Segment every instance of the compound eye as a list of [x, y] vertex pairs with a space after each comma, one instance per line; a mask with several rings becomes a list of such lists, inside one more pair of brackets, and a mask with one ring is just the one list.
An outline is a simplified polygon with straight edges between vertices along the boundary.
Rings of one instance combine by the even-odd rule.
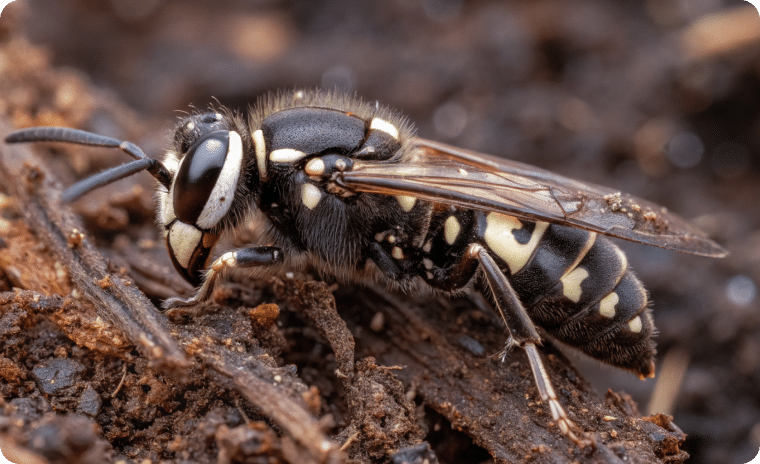
[[230, 145], [230, 131], [219, 130], [210, 133], [198, 140], [188, 151], [182, 160], [173, 185], [173, 197], [174, 211], [178, 219], [188, 224], [196, 224], [204, 209], [219, 178], [226, 161]]

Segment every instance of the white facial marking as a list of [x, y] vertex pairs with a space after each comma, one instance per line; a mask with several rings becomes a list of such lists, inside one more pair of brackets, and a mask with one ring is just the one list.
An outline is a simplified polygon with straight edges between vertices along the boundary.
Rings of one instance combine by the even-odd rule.
[[616, 312], [615, 307], [619, 300], [619, 296], [614, 292], [609, 294], [600, 301], [600, 308], [599, 310], [600, 314], [608, 318], [613, 318]]
[[[196, 225], [202, 229], [210, 229], [217, 225], [222, 218], [226, 215], [234, 199], [236, 190], [242, 167], [243, 150], [241, 137], [236, 131], [229, 131], [229, 147], [223, 167], [208, 199], [201, 213], [196, 221]], [[212, 142], [219, 142], [215, 140], [208, 140], [207, 147]]]
[[267, 174], [266, 159], [266, 146], [262, 131], [260, 129], [253, 132], [252, 137], [254, 145], [258, 171], [259, 171], [259, 178], [263, 180], [266, 179]]
[[164, 225], [168, 224], [176, 218], [173, 207], [173, 197], [171, 189], [168, 193], [159, 192], [159, 211], [158, 213], [160, 224]]
[[306, 164], [305, 169], [306, 174], [310, 176], [321, 176], [325, 171], [326, 167], [324, 162], [321, 158], [317, 158], [311, 160]]
[[565, 297], [576, 303], [580, 300], [582, 293], [581, 284], [589, 275], [588, 271], [582, 267], [577, 267], [561, 278], [561, 280], [563, 287], [563, 293]]
[[451, 245], [455, 242], [458, 235], [461, 229], [461, 227], [458, 221], [455, 216], [450, 216], [446, 221], [444, 225], [444, 236], [447, 243]]
[[178, 156], [172, 149], [166, 153], [162, 162], [165, 168], [172, 173], [177, 173], [179, 166], [179, 161]]
[[423, 264], [426, 269], [429, 270], [433, 268], [433, 261], [427, 258], [423, 258]]
[[384, 120], [378, 118], [374, 118], [371, 123], [370, 130], [379, 130], [386, 133], [390, 135], [395, 139], [398, 139], [399, 135], [398, 129], [390, 123]]
[[383, 241], [385, 237], [385, 233], [384, 232], [380, 232], [376, 234], [375, 235], [375, 241], [380, 242], [382, 242]]
[[631, 319], [628, 323], [629, 328], [631, 332], [638, 333], [642, 330], [643, 325], [642, 324], [641, 317], [637, 316], [635, 318]]
[[193, 130], [195, 127], [195, 125], [193, 121], [189, 121], [186, 125], [186, 129], [191, 130]]
[[411, 211], [417, 202], [417, 198], [415, 197], [403, 195], [398, 195], [396, 197], [403, 210], [407, 212]]
[[191, 258], [202, 237], [202, 232], [195, 227], [180, 221], [175, 221], [170, 228], [168, 235], [168, 242], [176, 260], [183, 268], [187, 269]]
[[392, 248], [391, 254], [394, 259], [400, 260], [404, 259], [404, 255], [403, 251], [399, 246], [398, 248], [397, 246]]
[[432, 247], [432, 241], [427, 241], [423, 246], [423, 250], [425, 253], [429, 253], [431, 251]]
[[387, 238], [386, 238], [389, 243], [395, 243], [397, 239], [396, 236], [392, 235], [388, 235]]
[[427, 273], [426, 271], [426, 276], [428, 280], [432, 280], [434, 277], [433, 273], [429, 271]]
[[[173, 185], [168, 192], [164, 192], [162, 188], [158, 189], [159, 202], [158, 217], [161, 225], [166, 225], [176, 218], [173, 207]], [[166, 153], [162, 162], [163, 164], [173, 177], [179, 169], [179, 163], [177, 155], [175, 151], [169, 149]]]
[[309, 183], [305, 183], [302, 187], [302, 201], [305, 206], [311, 210], [315, 208], [319, 202], [321, 198], [322, 194], [321, 190], [317, 187]]
[[307, 155], [301, 151], [289, 148], [285, 148], [281, 149], [273, 150], [269, 155], [269, 159], [271, 162], [282, 163], [293, 163], [301, 159]]
[[518, 219], [511, 216], [495, 213], [489, 213], [486, 219], [487, 224], [484, 236], [486, 243], [490, 249], [508, 264], [510, 271], [513, 275], [518, 272], [525, 266], [532, 255], [547, 227], [549, 223], [539, 222], [536, 223], [534, 230], [528, 243], [524, 244], [519, 243], [513, 235], [513, 231], [521, 229], [523, 225]]

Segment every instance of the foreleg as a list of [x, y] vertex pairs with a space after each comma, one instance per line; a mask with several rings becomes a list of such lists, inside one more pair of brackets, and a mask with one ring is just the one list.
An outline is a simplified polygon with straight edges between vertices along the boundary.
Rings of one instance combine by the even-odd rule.
[[210, 299], [214, 288], [223, 273], [230, 269], [238, 269], [273, 265], [282, 261], [282, 252], [279, 248], [266, 246], [255, 246], [226, 253], [217, 259], [206, 273], [205, 280], [193, 297], [187, 299], [178, 297], [168, 299], [163, 303], [163, 307], [168, 310], [195, 305]]

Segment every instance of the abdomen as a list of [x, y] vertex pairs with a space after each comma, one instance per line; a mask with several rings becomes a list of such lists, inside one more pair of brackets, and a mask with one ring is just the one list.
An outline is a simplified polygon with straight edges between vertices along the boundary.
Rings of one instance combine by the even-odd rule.
[[[467, 247], [474, 242], [486, 247], [516, 292], [533, 322], [553, 338], [598, 360], [633, 371], [643, 378], [653, 375], [654, 343], [651, 339], [655, 332], [645, 289], [629, 267], [624, 253], [607, 238], [585, 230], [542, 222], [533, 222], [497, 213], [449, 210], [436, 216], [426, 242], [434, 244], [427, 256], [435, 265], [432, 269], [421, 270], [428, 284], [448, 290], [459, 288], [472, 278], [478, 266], [467, 260]], [[457, 236], [452, 240], [452, 230], [445, 225], [456, 219]], [[431, 271], [437, 278], [430, 279]]]

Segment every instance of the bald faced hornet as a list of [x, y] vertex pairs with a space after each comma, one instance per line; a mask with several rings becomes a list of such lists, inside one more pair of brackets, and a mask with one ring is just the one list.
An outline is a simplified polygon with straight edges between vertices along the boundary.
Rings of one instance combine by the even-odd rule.
[[[343, 280], [381, 279], [407, 291], [421, 284], [448, 293], [479, 287], [488, 291], [508, 330], [507, 349], [518, 345], [526, 350], [541, 398], [546, 401], [561, 432], [581, 447], [589, 442], [560, 405], [536, 348], [542, 340], [537, 327], [550, 337], [603, 362], [629, 370], [643, 378], [653, 376], [655, 347], [652, 338], [655, 330], [644, 287], [629, 268], [624, 254], [605, 235], [712, 258], [726, 255], [724, 249], [663, 208], [607, 188], [579, 182], [528, 165], [487, 156], [415, 137], [405, 119], [391, 110], [341, 94], [295, 92], [266, 97], [244, 117], [225, 110], [188, 116], [179, 121], [164, 161], [148, 158], [134, 144], [67, 128], [33, 128], [14, 132], [5, 139], [9, 143], [52, 141], [120, 148], [136, 160], [80, 181], [64, 192], [63, 199], [70, 202], [101, 186], [145, 169], [158, 180], [158, 221], [176, 271], [199, 289], [191, 299], [172, 298], [164, 303], [170, 309], [207, 301], [221, 275], [232, 269], [245, 269], [256, 277], [308, 267]], [[233, 234], [252, 219], [260, 237], [257, 244], [212, 258], [215, 245], [224, 234]]]

